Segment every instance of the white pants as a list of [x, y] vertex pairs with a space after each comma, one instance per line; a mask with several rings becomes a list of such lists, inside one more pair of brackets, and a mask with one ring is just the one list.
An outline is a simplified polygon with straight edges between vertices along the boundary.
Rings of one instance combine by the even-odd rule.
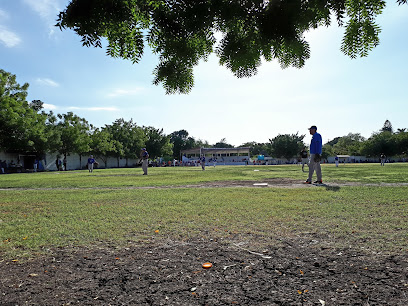
[[89, 172], [93, 172], [93, 168], [94, 164], [92, 163], [88, 163], [88, 168]]
[[317, 181], [322, 181], [322, 177], [320, 161], [318, 162], [314, 162], [315, 154], [311, 154], [310, 156], [309, 169], [309, 174], [308, 181], [312, 182], [312, 177], [314, 172], [316, 171], [317, 179]]
[[308, 165], [308, 158], [302, 158], [302, 172], [304, 170], [304, 166], [305, 164]]
[[142, 168], [145, 175], [147, 175], [148, 163], [148, 159], [144, 159], [142, 162]]

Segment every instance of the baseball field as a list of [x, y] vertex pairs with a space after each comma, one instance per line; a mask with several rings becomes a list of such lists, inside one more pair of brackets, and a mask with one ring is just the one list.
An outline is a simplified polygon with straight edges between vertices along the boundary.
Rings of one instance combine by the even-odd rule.
[[[118, 169], [98, 169], [93, 172], [75, 171], [0, 175], [0, 298], [8, 305], [22, 304], [55, 305], [288, 305], [407, 305], [408, 299], [408, 163], [394, 163], [382, 167], [378, 164], [322, 165], [324, 185], [302, 185], [307, 176], [298, 165], [266, 166], [227, 166], [207, 167], [204, 172], [198, 167], [179, 167], [149, 168], [149, 175], [143, 176], [140, 168]], [[209, 269], [202, 268], [204, 261], [214, 265]]]

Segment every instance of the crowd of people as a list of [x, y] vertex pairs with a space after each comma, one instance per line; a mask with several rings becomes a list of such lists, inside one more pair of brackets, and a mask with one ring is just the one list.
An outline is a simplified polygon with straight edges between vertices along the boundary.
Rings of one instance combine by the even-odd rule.
[[12, 159], [8, 164], [6, 160], [1, 161], [0, 159], [0, 162], [1, 174], [13, 173], [22, 172], [22, 164], [18, 161], [16, 164]]

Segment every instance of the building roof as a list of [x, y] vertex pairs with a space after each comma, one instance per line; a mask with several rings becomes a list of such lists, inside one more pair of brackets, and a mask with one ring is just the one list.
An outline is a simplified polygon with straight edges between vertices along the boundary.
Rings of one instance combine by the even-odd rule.
[[181, 154], [229, 154], [233, 153], [242, 154], [249, 154], [251, 148], [247, 147], [239, 147], [237, 148], [196, 148], [185, 150], [181, 150]]

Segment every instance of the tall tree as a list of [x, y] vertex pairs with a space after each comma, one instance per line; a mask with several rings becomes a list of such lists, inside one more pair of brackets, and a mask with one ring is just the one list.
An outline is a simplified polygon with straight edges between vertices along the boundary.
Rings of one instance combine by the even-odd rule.
[[101, 159], [104, 163], [106, 168], [107, 164], [107, 160], [110, 155], [117, 150], [116, 149], [115, 145], [117, 144], [112, 139], [111, 135], [110, 134], [107, 130], [98, 128], [92, 133], [91, 138], [91, 149], [90, 153], [92, 153], [96, 158]]
[[147, 150], [149, 153], [150, 158], [154, 159], [158, 157], [169, 156], [173, 154], [172, 146], [173, 146], [170, 142], [170, 136], [165, 135], [162, 129], [157, 129], [153, 127], [144, 127], [144, 130], [146, 137], [145, 145]]
[[126, 158], [126, 166], [128, 163], [128, 158], [137, 158], [139, 155], [141, 149], [144, 145], [146, 138], [143, 128], [138, 126], [134, 123], [132, 119], [127, 121], [122, 118], [118, 119], [110, 125], [106, 125], [104, 129], [110, 134], [113, 141], [116, 141], [115, 150], [111, 152], [112, 156], [117, 158], [118, 168], [119, 164], [120, 158]]
[[404, 131], [393, 135], [394, 140], [395, 138], [396, 146], [396, 154], [404, 156], [407, 156], [408, 154], [408, 131]]
[[173, 157], [176, 159], [180, 159], [181, 150], [185, 150], [190, 149], [196, 146], [196, 142], [194, 138], [193, 137], [189, 137], [189, 133], [185, 130], [180, 130], [174, 132], [170, 134], [170, 141], [173, 145]]
[[[179, 0], [72, 0], [64, 11], [60, 12], [57, 24], [61, 29], [70, 28], [82, 37], [82, 45], [87, 46], [101, 47], [103, 38], [108, 39], [107, 55], [128, 59], [135, 63], [140, 60], [144, 52], [145, 40], [159, 58], [159, 62], [154, 71], [154, 84], [162, 84], [168, 93], [188, 93], [194, 85], [193, 69], [202, 59], [206, 60], [213, 51], [218, 55], [220, 64], [226, 66], [236, 77], [248, 77], [256, 74], [263, 59], [267, 61], [277, 59], [283, 68], [290, 66], [301, 68], [310, 56], [310, 48], [304, 34], [308, 31], [323, 26], [329, 26], [334, 20], [345, 29], [344, 37], [341, 45], [342, 52], [350, 57], [367, 56], [370, 50], [379, 44], [380, 27], [376, 23], [376, 17], [381, 14], [386, 4], [384, 0], [293, 0], [289, 1], [277, 0], [270, 1], [260, 0], [236, 1], [226, 0], [197, 0], [193, 1]], [[217, 44], [215, 33], [222, 33], [222, 40]], [[400, 4], [407, 3], [407, 0], [396, 0]]]
[[228, 143], [227, 142], [226, 138], [222, 138], [219, 142], [215, 143], [212, 147], [217, 148], [233, 148], [234, 146]]
[[388, 132], [393, 133], [393, 128], [391, 122], [388, 120], [387, 119], [384, 123], [384, 124], [380, 131], [383, 132]]
[[322, 159], [326, 159], [330, 156], [332, 156], [336, 154], [333, 151], [333, 146], [328, 143], [327, 143], [323, 145], [322, 149], [322, 153], [321, 155]]
[[356, 133], [349, 133], [348, 135], [338, 138], [338, 139], [337, 143], [333, 145], [333, 152], [336, 154], [341, 154], [345, 155], [347, 154], [357, 156], [361, 154], [361, 146], [362, 144], [365, 140], [366, 139], [360, 135], [362, 134]]
[[60, 153], [64, 155], [65, 159], [70, 153], [75, 153], [80, 156], [85, 153], [89, 152], [90, 148], [90, 134], [92, 127], [87, 120], [78, 116], [71, 112], [64, 114], [58, 114], [59, 121], [56, 126], [56, 131], [59, 135], [60, 139], [60, 143], [55, 144], [60, 146], [54, 149]]
[[391, 132], [385, 131], [386, 132], [375, 133], [366, 141], [362, 144], [362, 154], [366, 156], [373, 157], [379, 157], [383, 152], [387, 156], [392, 156], [397, 154], [397, 147], [396, 140]]
[[267, 155], [269, 150], [268, 144], [266, 143], [248, 142], [247, 142], [243, 144], [238, 147], [249, 147], [250, 149], [250, 155], [252, 156], [263, 155]]
[[15, 75], [0, 69], [0, 146], [3, 150], [7, 150], [17, 152], [28, 152], [41, 154], [46, 150], [47, 146], [46, 126], [47, 116], [44, 112], [40, 112], [42, 108], [42, 102], [38, 100], [31, 103], [26, 102], [28, 83], [21, 85], [17, 83]]
[[299, 155], [299, 153], [304, 146], [303, 140], [306, 135], [300, 135], [296, 134], [287, 134], [279, 135], [272, 139], [270, 139], [270, 152], [272, 156], [279, 158], [285, 158], [288, 160]]
[[207, 140], [196, 139], [192, 138], [193, 139], [195, 143], [195, 147], [206, 148], [210, 148], [211, 146]]

